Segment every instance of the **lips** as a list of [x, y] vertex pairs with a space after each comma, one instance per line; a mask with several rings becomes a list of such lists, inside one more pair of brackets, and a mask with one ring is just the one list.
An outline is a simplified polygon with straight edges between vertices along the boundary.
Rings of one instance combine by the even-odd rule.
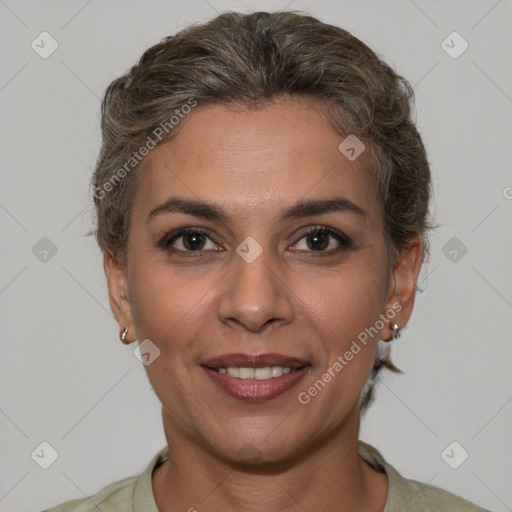
[[[293, 357], [270, 353], [257, 355], [239, 354], [228, 354], [208, 359], [200, 366], [210, 379], [223, 391], [231, 396], [240, 400], [257, 401], [263, 401], [273, 399], [294, 387], [309, 371], [311, 366], [307, 361]], [[263, 376], [259, 373], [263, 369], [267, 370]], [[239, 369], [241, 374], [248, 373], [250, 377], [238, 374]], [[272, 376], [270, 376], [269, 368], [272, 368]]]
[[272, 353], [255, 355], [241, 354], [228, 354], [215, 357], [205, 361], [200, 365], [213, 369], [232, 367], [241, 367], [256, 368], [277, 366], [288, 367], [294, 369], [298, 369], [308, 365], [308, 361], [303, 360], [293, 357]]

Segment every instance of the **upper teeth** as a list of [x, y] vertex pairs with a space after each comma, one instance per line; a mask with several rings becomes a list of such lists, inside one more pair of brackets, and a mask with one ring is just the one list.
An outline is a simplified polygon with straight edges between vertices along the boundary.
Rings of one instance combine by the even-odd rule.
[[221, 367], [217, 369], [219, 373], [226, 373], [232, 377], [242, 379], [251, 379], [264, 380], [282, 376], [284, 374], [289, 374], [292, 368], [279, 366], [274, 366], [270, 367], [253, 368], [245, 367], [229, 367], [227, 368]]

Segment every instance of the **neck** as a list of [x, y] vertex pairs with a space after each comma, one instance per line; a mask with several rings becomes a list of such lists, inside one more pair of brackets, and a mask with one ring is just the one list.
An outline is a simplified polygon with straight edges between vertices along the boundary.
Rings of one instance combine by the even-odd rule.
[[229, 462], [219, 458], [191, 439], [178, 434], [164, 410], [164, 427], [170, 452], [170, 458], [154, 471], [152, 481], [156, 504], [160, 512], [197, 511], [221, 512], [227, 510], [235, 512], [303, 512], [307, 510], [335, 510], [357, 512], [382, 512], [385, 506], [388, 484], [386, 475], [375, 470], [358, 455], [359, 415], [355, 421], [348, 421], [339, 432], [335, 432], [319, 446], [314, 446], [297, 456], [284, 462], [252, 465], [243, 465]]

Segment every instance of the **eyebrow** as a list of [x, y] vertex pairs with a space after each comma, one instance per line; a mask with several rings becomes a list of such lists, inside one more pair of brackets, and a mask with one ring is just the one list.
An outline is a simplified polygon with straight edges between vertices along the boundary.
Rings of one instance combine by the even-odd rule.
[[[367, 213], [361, 208], [346, 198], [340, 196], [329, 199], [300, 200], [282, 212], [279, 221], [304, 218], [310, 216], [334, 212], [345, 212], [355, 214], [359, 216], [367, 216]], [[169, 197], [165, 202], [157, 206], [151, 210], [147, 218], [146, 222], [150, 222], [156, 217], [163, 214], [174, 213], [181, 213], [209, 220], [219, 221], [225, 223], [229, 222], [229, 215], [219, 206], [209, 202], [192, 200], [175, 197]]]

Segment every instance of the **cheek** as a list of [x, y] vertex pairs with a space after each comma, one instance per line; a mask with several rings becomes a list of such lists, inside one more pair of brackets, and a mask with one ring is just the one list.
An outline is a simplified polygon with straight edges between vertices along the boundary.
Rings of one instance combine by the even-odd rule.
[[173, 340], [172, 345], [179, 344], [184, 335], [184, 331], [190, 330], [197, 323], [190, 321], [200, 313], [204, 296], [207, 289], [206, 283], [201, 284], [196, 280], [188, 279], [184, 273], [168, 267], [152, 264], [145, 265], [134, 261], [138, 265], [132, 275], [135, 277], [131, 280], [132, 302], [132, 310], [136, 332], [140, 336], [154, 340], [159, 345], [168, 344], [167, 340]]
[[310, 319], [314, 321], [316, 325], [323, 328], [328, 336], [340, 340], [346, 340], [355, 336], [367, 327], [374, 324], [380, 313], [383, 306], [386, 289], [385, 279], [372, 266], [346, 266], [321, 277], [317, 275], [297, 282], [296, 293], [301, 299], [296, 305], [304, 304], [304, 310], [309, 312]]
[[385, 284], [385, 278], [375, 265], [353, 265], [342, 267], [328, 277], [317, 281], [311, 278], [303, 281], [297, 295], [303, 298], [305, 305], [304, 311], [308, 318], [309, 325], [313, 327], [316, 336], [315, 351], [319, 367], [317, 377], [329, 384], [327, 392], [322, 392], [323, 399], [318, 402], [317, 407], [331, 407], [340, 413], [343, 408], [356, 401], [373, 365], [377, 353], [378, 339], [374, 326], [382, 312]]
[[204, 293], [214, 285], [213, 283], [209, 288], [201, 284], [199, 280], [190, 279], [182, 272], [152, 265], [138, 268], [132, 283], [133, 296], [132, 311], [137, 337], [140, 341], [148, 339], [158, 347], [159, 355], [153, 362], [144, 368], [155, 392], [161, 401], [173, 409], [186, 407], [187, 395], [176, 391], [182, 388], [191, 389], [189, 366], [194, 360], [198, 342], [204, 334], [206, 316], [211, 308]]
[[377, 353], [378, 336], [372, 328], [381, 314], [373, 286], [362, 285], [363, 280], [362, 275], [359, 280], [353, 283], [348, 279], [343, 281], [344, 286], [340, 286], [340, 282], [331, 282], [323, 295], [318, 297], [317, 308], [313, 313], [317, 336], [315, 352], [318, 366], [315, 372], [315, 377], [301, 391], [311, 398], [316, 414], [332, 421], [344, 416], [358, 402], [361, 391], [370, 374]]

